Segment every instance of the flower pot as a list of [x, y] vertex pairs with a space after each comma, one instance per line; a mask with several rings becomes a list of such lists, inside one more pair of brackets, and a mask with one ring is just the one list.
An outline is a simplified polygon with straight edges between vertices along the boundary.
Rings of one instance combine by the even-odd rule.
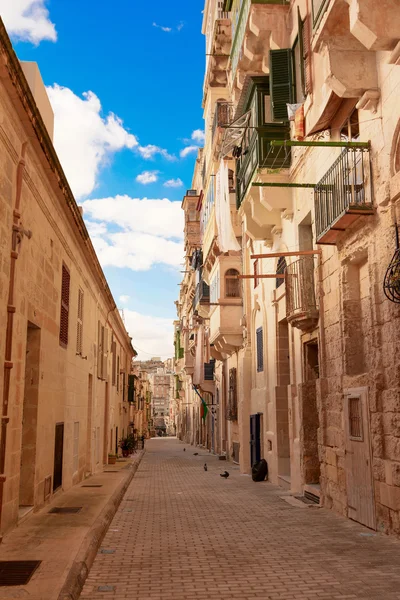
[[115, 456], [108, 456], [108, 464], [115, 464], [116, 462], [117, 457]]
[[122, 449], [122, 454], [124, 458], [128, 457], [129, 455], [129, 450], [127, 449]]

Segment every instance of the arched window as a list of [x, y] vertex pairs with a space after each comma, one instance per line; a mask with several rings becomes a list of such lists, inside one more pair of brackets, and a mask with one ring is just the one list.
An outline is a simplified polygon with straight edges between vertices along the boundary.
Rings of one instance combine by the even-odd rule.
[[[282, 275], [285, 273], [287, 265], [285, 257], [281, 256], [278, 260], [277, 268], [276, 270], [276, 274]], [[284, 278], [277, 278], [276, 281], [276, 288], [280, 287], [284, 282]]]
[[239, 298], [241, 294], [240, 293], [240, 280], [236, 277], [240, 274], [237, 270], [233, 269], [228, 269], [225, 274], [225, 297], [232, 298]]

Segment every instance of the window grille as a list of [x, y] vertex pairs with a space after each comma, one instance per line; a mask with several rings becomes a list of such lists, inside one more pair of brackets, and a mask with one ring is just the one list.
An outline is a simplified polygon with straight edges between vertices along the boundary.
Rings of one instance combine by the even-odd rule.
[[363, 441], [362, 415], [361, 397], [349, 397], [348, 402], [349, 434], [351, 439], [356, 440]]
[[229, 298], [240, 298], [240, 280], [236, 278], [239, 274], [238, 270], [232, 269], [228, 269], [225, 274], [225, 296]]
[[70, 274], [66, 266], [64, 264], [62, 267], [62, 278], [61, 301], [60, 328], [59, 339], [61, 345], [66, 348], [68, 344], [68, 335], [69, 313], [70, 287]]
[[262, 372], [264, 367], [263, 366], [263, 331], [262, 327], [261, 327], [256, 330], [256, 335], [257, 357], [257, 372]]

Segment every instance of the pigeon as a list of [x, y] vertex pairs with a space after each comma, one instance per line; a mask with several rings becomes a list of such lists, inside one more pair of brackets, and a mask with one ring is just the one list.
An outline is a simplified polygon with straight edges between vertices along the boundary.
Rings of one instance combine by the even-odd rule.
[[225, 473], [221, 473], [220, 476], [220, 477], [224, 478], [228, 478], [229, 476], [229, 472], [225, 471], [223, 472]]
[[186, 451], [186, 448], [184, 448], [183, 451]]
[[207, 471], [208, 470], [207, 465], [205, 462], [204, 467], [204, 471]]
[[192, 455], [196, 456], [198, 455], [198, 454], [197, 452]]

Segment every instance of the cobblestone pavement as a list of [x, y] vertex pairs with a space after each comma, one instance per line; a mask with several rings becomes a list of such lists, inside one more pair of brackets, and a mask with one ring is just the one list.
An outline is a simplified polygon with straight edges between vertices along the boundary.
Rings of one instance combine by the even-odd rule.
[[[354, 599], [389, 600], [400, 599], [400, 541], [371, 531], [352, 521], [339, 517], [323, 508], [293, 506], [283, 499], [284, 491], [268, 483], [253, 483], [250, 477], [240, 474], [237, 466], [218, 461], [216, 457], [172, 439], [160, 439], [147, 442], [147, 451], [103, 542], [85, 585], [81, 599], [176, 600], [314, 600]], [[219, 474], [226, 467], [230, 473], [229, 480], [220, 479]], [[205, 461], [209, 467], [206, 473], [203, 468]]]

